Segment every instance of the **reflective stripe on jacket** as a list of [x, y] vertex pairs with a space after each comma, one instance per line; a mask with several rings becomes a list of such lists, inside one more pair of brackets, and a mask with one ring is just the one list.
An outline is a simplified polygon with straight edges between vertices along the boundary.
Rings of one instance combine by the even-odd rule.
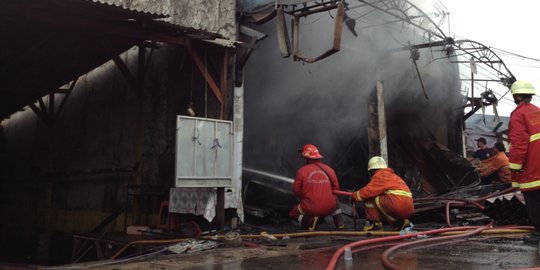
[[[377, 170], [367, 185], [359, 190], [353, 193], [353, 199], [357, 201], [366, 201], [366, 217], [376, 220], [382, 215], [387, 220], [392, 223], [401, 218], [403, 219], [408, 218], [413, 214], [414, 208], [412, 194], [409, 188], [402, 178], [395, 174], [391, 168], [385, 169]], [[375, 212], [368, 208], [367, 207], [368, 204], [375, 204], [377, 210]]]
[[355, 192], [354, 191], [353, 198], [354, 200], [359, 201], [370, 199], [382, 194], [385, 193], [389, 195], [412, 197], [412, 195], [409, 188], [405, 182], [389, 168], [385, 169], [377, 170], [373, 176], [371, 180], [366, 186]]
[[513, 183], [514, 187], [517, 183], [522, 191], [528, 191], [540, 189], [540, 109], [531, 103], [521, 102], [511, 114], [509, 125], [509, 138], [510, 146], [509, 167], [513, 170], [519, 170], [519, 173], [514, 174]]

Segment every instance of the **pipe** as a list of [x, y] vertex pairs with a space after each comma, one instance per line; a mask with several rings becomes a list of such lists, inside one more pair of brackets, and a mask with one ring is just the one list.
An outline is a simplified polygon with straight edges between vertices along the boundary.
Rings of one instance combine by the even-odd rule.
[[401, 269], [394, 264], [392, 264], [388, 258], [390, 253], [397, 251], [398, 249], [415, 245], [438, 242], [436, 244], [444, 244], [445, 241], [463, 238], [478, 234], [487, 229], [487, 227], [480, 227], [472, 231], [467, 233], [463, 233], [459, 235], [446, 236], [417, 240], [413, 242], [409, 242], [396, 245], [391, 247], [384, 251], [381, 257], [382, 262], [385, 267], [392, 270], [397, 270]]

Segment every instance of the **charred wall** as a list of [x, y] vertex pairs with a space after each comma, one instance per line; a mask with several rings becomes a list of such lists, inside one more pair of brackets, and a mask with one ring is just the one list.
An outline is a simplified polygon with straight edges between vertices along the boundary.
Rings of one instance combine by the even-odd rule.
[[[186, 115], [186, 105], [192, 101], [196, 116], [219, 118], [220, 108], [205, 80], [184, 47], [157, 43], [146, 48], [143, 80], [134, 88], [115, 64], [111, 61], [78, 79], [62, 110], [53, 125], [48, 125], [29, 109], [16, 113], [2, 123], [0, 208], [2, 219], [0, 230], [1, 244], [0, 261], [9, 262], [56, 263], [44, 260], [51, 257], [51, 251], [71, 243], [70, 239], [61, 243], [56, 240], [65, 239], [64, 235], [84, 233], [96, 230], [107, 217], [118, 213], [117, 219], [103, 229], [109, 231], [122, 231], [124, 227], [124, 210], [127, 206], [127, 224], [155, 225], [160, 200], [168, 199], [168, 188], [174, 186], [176, 115]], [[194, 47], [208, 67], [208, 72], [215, 78], [219, 78], [219, 67], [223, 58], [223, 48], [198, 43], [194, 43]], [[132, 75], [137, 78], [139, 55], [137, 46], [120, 56]], [[140, 195], [128, 195], [132, 186], [146, 187], [151, 186], [152, 190]], [[58, 106], [64, 96], [56, 93]]]

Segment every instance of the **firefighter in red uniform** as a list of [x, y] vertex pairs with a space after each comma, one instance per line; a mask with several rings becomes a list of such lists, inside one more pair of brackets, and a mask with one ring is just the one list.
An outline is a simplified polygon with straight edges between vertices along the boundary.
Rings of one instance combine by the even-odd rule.
[[511, 91], [515, 102], [517, 106], [511, 114], [509, 125], [509, 140], [510, 144], [509, 155], [509, 166], [512, 172], [512, 186], [520, 189], [524, 197], [528, 216], [532, 224], [535, 228], [535, 232], [523, 239], [528, 242], [540, 242], [540, 108], [530, 103], [535, 92], [533, 85], [529, 82], [523, 81], [517, 81], [512, 84]]
[[299, 197], [301, 202], [297, 205], [293, 207], [289, 214], [291, 218], [298, 221], [304, 229], [313, 230], [317, 228], [319, 218], [332, 215], [336, 228], [340, 230], [344, 228], [344, 223], [337, 197], [333, 194], [333, 190], [339, 190], [339, 185], [337, 177], [333, 169], [320, 161], [323, 157], [319, 152], [316, 146], [311, 144], [306, 144], [301, 151], [301, 155], [305, 159], [306, 165], [302, 166], [297, 172], [293, 186], [293, 191], [295, 195]]
[[363, 201], [365, 210], [366, 220], [366, 224], [363, 229], [365, 231], [377, 230], [382, 231], [383, 227], [382, 221], [385, 220], [396, 229], [401, 230], [412, 226], [408, 218], [413, 214], [414, 210], [412, 194], [406, 183], [388, 167], [384, 159], [378, 156], [373, 156], [368, 163], [368, 170], [372, 176], [370, 182], [364, 187], [353, 193], [352, 197], [356, 201]]

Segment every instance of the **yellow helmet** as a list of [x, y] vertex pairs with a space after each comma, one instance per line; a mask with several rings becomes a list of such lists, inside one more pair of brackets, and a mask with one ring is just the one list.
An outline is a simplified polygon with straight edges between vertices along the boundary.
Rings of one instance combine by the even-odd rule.
[[378, 156], [373, 156], [368, 162], [368, 171], [370, 170], [379, 169], [383, 169], [388, 168], [386, 163], [384, 159], [382, 157]]
[[533, 95], [535, 94], [535, 90], [533, 84], [529, 82], [525, 81], [520, 81], [518, 80], [513, 83], [511, 87], [511, 91], [513, 95], [516, 94], [529, 94]]

